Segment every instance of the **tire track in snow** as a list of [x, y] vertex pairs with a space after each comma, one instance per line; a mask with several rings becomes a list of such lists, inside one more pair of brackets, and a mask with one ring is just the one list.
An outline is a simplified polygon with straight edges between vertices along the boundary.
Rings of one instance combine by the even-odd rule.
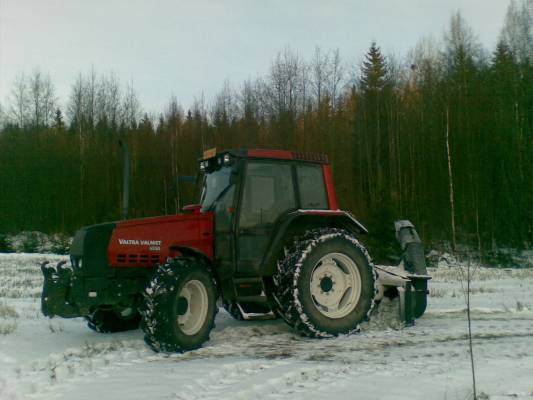
[[333, 366], [329, 365], [315, 366], [311, 364], [296, 368], [292, 363], [280, 361], [263, 362], [251, 361], [226, 364], [219, 370], [213, 372], [205, 378], [196, 380], [190, 385], [185, 386], [183, 390], [173, 394], [175, 400], [195, 400], [226, 399], [239, 400], [283, 399], [300, 395], [304, 395], [310, 391], [325, 390], [333, 385], [337, 386], [343, 381], [349, 378], [352, 373], [349, 366]]
[[220, 399], [225, 392], [231, 397], [235, 396], [234, 388], [238, 387], [255, 375], [261, 374], [270, 369], [288, 364], [280, 361], [261, 362], [259, 361], [244, 361], [240, 362], [228, 363], [207, 375], [207, 377], [194, 380], [191, 384], [184, 386], [182, 390], [173, 394], [175, 399], [180, 400]]
[[[51, 355], [16, 368], [10, 377], [3, 376], [0, 380], [0, 399], [49, 398], [82, 380], [93, 380], [118, 368], [138, 363], [167, 361], [182, 362], [213, 358], [250, 357], [267, 359], [226, 364], [221, 370], [214, 371], [206, 378], [197, 379], [174, 396], [178, 400], [220, 399], [222, 393], [229, 391], [228, 398], [243, 399], [274, 399], [300, 395], [333, 384], [337, 385], [352, 375], [357, 363], [357, 372], [371, 372], [384, 366], [376, 365], [384, 358], [376, 353], [408, 350], [405, 356], [415, 354], [422, 368], [427, 369], [429, 360], [434, 360], [436, 372], [442, 367], [442, 359], [457, 351], [457, 342], [466, 340], [466, 335], [444, 335], [425, 337], [421, 331], [413, 335], [406, 331], [398, 331], [392, 338], [357, 335], [335, 339], [321, 340], [304, 339], [298, 340], [282, 335], [267, 335], [260, 340], [258, 335], [244, 350], [239, 343], [216, 343], [198, 350], [182, 354], [156, 354], [147, 348], [141, 340], [130, 340], [90, 344]], [[522, 331], [516, 332], [509, 331], [490, 333], [482, 333], [473, 335], [479, 346], [496, 345], [500, 348], [502, 340], [516, 338], [528, 342], [533, 333]], [[286, 365], [293, 367], [309, 361], [322, 362], [321, 366], [300, 368], [286, 372]], [[417, 367], [417, 360], [410, 359], [410, 367]], [[439, 343], [440, 352], [434, 353], [434, 347]], [[269, 348], [264, 347], [264, 343], [271, 343]], [[453, 356], [460, 358], [462, 353]], [[339, 362], [346, 364], [338, 367]], [[259, 380], [264, 375], [265, 381]]]
[[[157, 362], [170, 359], [177, 362], [214, 358], [247, 357], [266, 360], [239, 364], [230, 363], [226, 369], [211, 376], [208, 382], [199, 381], [191, 386], [185, 399], [216, 398], [214, 391], [201, 391], [197, 387], [211, 387], [217, 391], [233, 387], [235, 380], [245, 380], [274, 367], [282, 367], [284, 363], [305, 362], [342, 362], [352, 365], [361, 361], [370, 369], [376, 369], [371, 360], [381, 358], [375, 353], [411, 348], [418, 358], [443, 358], [454, 349], [435, 354], [431, 350], [436, 344], [447, 345], [466, 340], [466, 333], [454, 333], [428, 334], [422, 329], [415, 331], [405, 330], [374, 334], [364, 334], [332, 339], [315, 340], [298, 337], [274, 326], [261, 329], [254, 327], [244, 328], [245, 332], [241, 332], [240, 339], [234, 338], [239, 328], [219, 331], [216, 340], [209, 342], [205, 348], [182, 354], [156, 354], [150, 351], [141, 340], [127, 340], [96, 343], [88, 343], [78, 348], [68, 349], [14, 368], [11, 374], [0, 378], [0, 399], [19, 399], [30, 397], [38, 398], [44, 395], [50, 396], [52, 391], [71, 385], [83, 378], [93, 379], [123, 366], [147, 362]], [[508, 339], [527, 339], [533, 337], [533, 333], [527, 329], [528, 322], [527, 318], [520, 330], [491, 332], [485, 327], [483, 331], [473, 333], [478, 346], [497, 345]], [[281, 377], [276, 382], [289, 391], [293, 389], [288, 382]], [[280, 388], [268, 389], [273, 393], [283, 392]], [[254, 332], [249, 337], [245, 333], [249, 330]], [[302, 379], [309, 375], [305, 370]]]
[[[377, 352], [389, 349], [434, 346], [438, 344], [455, 343], [467, 340], [467, 334], [463, 331], [435, 333], [422, 329], [416, 332], [407, 330], [393, 331], [388, 334], [370, 335], [366, 334], [347, 336], [331, 339], [323, 339], [319, 340], [293, 337], [289, 335], [267, 335], [263, 337], [257, 337], [249, 338], [246, 342], [242, 341], [235, 342], [228, 340], [224, 343], [213, 343], [207, 350], [207, 355], [219, 357], [257, 357], [275, 360], [292, 359], [308, 360], [310, 355], [316, 353], [323, 354], [330, 354], [330, 357], [322, 357], [323, 361], [346, 360], [347, 353], [370, 352]], [[524, 326], [517, 330], [506, 330], [494, 331], [489, 327], [481, 331], [474, 332], [473, 337], [477, 344], [493, 342], [500, 340], [527, 338], [533, 337], [533, 333], [528, 325], [528, 321], [524, 321]]]
[[[429, 340], [422, 343], [414, 343], [407, 353], [403, 352], [402, 347], [390, 342], [387, 348], [381, 347], [358, 349], [358, 354], [355, 358], [341, 347], [334, 349], [332, 359], [316, 359], [304, 361], [298, 355], [282, 361], [259, 363], [250, 361], [241, 363], [239, 368], [235, 363], [226, 364], [223, 371], [213, 373], [207, 378], [197, 380], [183, 392], [173, 394], [176, 400], [229, 399], [234, 400], [291, 399], [305, 399], [309, 393], [324, 392], [324, 398], [329, 389], [341, 387], [349, 380], [361, 375], [378, 373], [382, 375], [385, 368], [395, 371], [399, 368], [417, 371], [430, 371], [435, 374], [446, 374], [452, 369], [459, 367], [465, 362], [466, 353], [452, 341], [443, 340], [441, 345], [437, 347]], [[533, 335], [522, 332], [516, 335], [510, 334], [496, 335], [492, 338], [528, 338]], [[501, 347], [501, 342], [491, 340], [480, 343], [478, 350], [487, 343]], [[527, 349], [529, 345], [529, 340], [522, 340], [520, 345]], [[328, 352], [328, 348], [322, 348], [322, 353]], [[211, 348], [211, 356], [216, 348]], [[498, 354], [499, 359], [505, 354]], [[516, 346], [516, 342], [508, 345]], [[231, 373], [235, 368], [238, 372]]]
[[96, 343], [86, 343], [81, 347], [68, 349], [59, 353], [53, 353], [48, 356], [14, 368], [10, 374], [2, 377], [0, 381], [0, 398], [17, 400], [29, 397], [36, 398], [43, 396], [48, 397], [57, 387], [69, 384], [87, 376], [97, 376], [113, 369], [117, 366], [128, 365], [153, 360], [161, 357], [147, 349], [142, 341], [131, 340]]
[[271, 377], [262, 382], [236, 392], [231, 395], [230, 399], [243, 400], [254, 399], [258, 400], [265, 399], [283, 399], [299, 397], [305, 397], [305, 394], [311, 391], [323, 391], [332, 386], [337, 386], [350, 377], [351, 372], [348, 366], [339, 366], [323, 365], [321, 366], [307, 366], [288, 370], [277, 376]]

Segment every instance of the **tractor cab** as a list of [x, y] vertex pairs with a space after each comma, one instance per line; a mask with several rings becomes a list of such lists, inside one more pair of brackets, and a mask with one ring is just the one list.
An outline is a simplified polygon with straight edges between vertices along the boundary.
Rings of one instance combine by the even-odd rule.
[[279, 256], [285, 246], [296, 236], [315, 226], [349, 226], [351, 231], [366, 232], [365, 228], [350, 215], [338, 209], [329, 161], [325, 155], [277, 150], [250, 150], [231, 150], [217, 153], [215, 149], [207, 151], [199, 162], [203, 175], [200, 199], [200, 213], [214, 212], [214, 267], [222, 282], [228, 280], [225, 300], [236, 309], [229, 312], [245, 317], [271, 311], [268, 297], [270, 278], [274, 274]]
[[200, 160], [200, 170], [204, 173], [200, 198], [201, 212], [213, 212], [215, 216], [215, 251], [217, 262], [222, 270], [232, 271], [232, 265], [238, 274], [249, 275], [261, 275], [265, 253], [275, 230], [289, 214], [309, 211], [324, 212], [337, 210], [337, 203], [333, 187], [330, 166], [326, 156], [320, 155], [277, 150], [248, 150], [228, 151], [217, 153], [215, 149], [204, 152], [204, 158]]

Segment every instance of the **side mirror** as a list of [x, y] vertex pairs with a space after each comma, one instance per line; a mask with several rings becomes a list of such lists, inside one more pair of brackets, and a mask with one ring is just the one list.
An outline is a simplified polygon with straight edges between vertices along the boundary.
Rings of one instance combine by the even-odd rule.
[[183, 211], [193, 213], [191, 214], [196, 214], [200, 213], [201, 205], [199, 204], [189, 204], [191, 205], [187, 205], [182, 208]]

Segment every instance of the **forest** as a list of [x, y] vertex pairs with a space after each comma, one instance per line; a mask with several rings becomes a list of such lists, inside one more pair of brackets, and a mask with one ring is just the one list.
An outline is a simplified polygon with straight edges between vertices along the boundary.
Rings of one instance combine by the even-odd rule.
[[22, 231], [73, 234], [78, 227], [121, 218], [122, 160], [119, 139], [128, 143], [132, 153], [131, 218], [176, 213], [185, 205], [195, 201], [195, 186], [189, 177], [197, 175], [197, 160], [207, 148], [278, 148], [329, 154], [341, 208], [351, 211], [371, 231], [371, 240], [385, 248], [394, 240], [393, 220], [404, 217], [412, 220], [426, 244], [453, 250], [466, 245], [484, 255], [500, 248], [530, 249], [533, 242], [533, 1], [511, 1], [496, 47], [485, 49], [460, 13], [453, 14], [442, 38], [423, 38], [402, 58], [384, 54], [378, 43], [369, 43], [368, 50], [357, 64], [345, 62], [338, 50], [317, 48], [311, 58], [303, 59], [296, 50], [285, 48], [272, 60], [268, 74], [233, 86], [226, 82], [213, 100], [201, 97], [186, 109], [172, 95], [166, 108], [157, 113], [144, 111], [133, 85], [124, 85], [114, 73], [99, 73], [95, 68], [81, 73], [71, 87], [69, 99], [57, 99], [51, 77], [40, 69], [14, 78], [10, 94], [0, 106], [0, 234], [13, 234]]

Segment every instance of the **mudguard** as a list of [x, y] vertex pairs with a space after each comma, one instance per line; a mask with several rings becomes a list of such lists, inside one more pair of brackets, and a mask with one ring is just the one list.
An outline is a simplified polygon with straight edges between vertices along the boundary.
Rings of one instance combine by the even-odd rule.
[[288, 240], [292, 240], [295, 236], [300, 235], [307, 230], [323, 226], [343, 228], [350, 232], [362, 234], [367, 234], [368, 230], [348, 212], [340, 210], [300, 210], [289, 211], [278, 218], [266, 252], [262, 262], [261, 272], [263, 276], [272, 276], [276, 269], [276, 262], [283, 248], [286, 244]]

